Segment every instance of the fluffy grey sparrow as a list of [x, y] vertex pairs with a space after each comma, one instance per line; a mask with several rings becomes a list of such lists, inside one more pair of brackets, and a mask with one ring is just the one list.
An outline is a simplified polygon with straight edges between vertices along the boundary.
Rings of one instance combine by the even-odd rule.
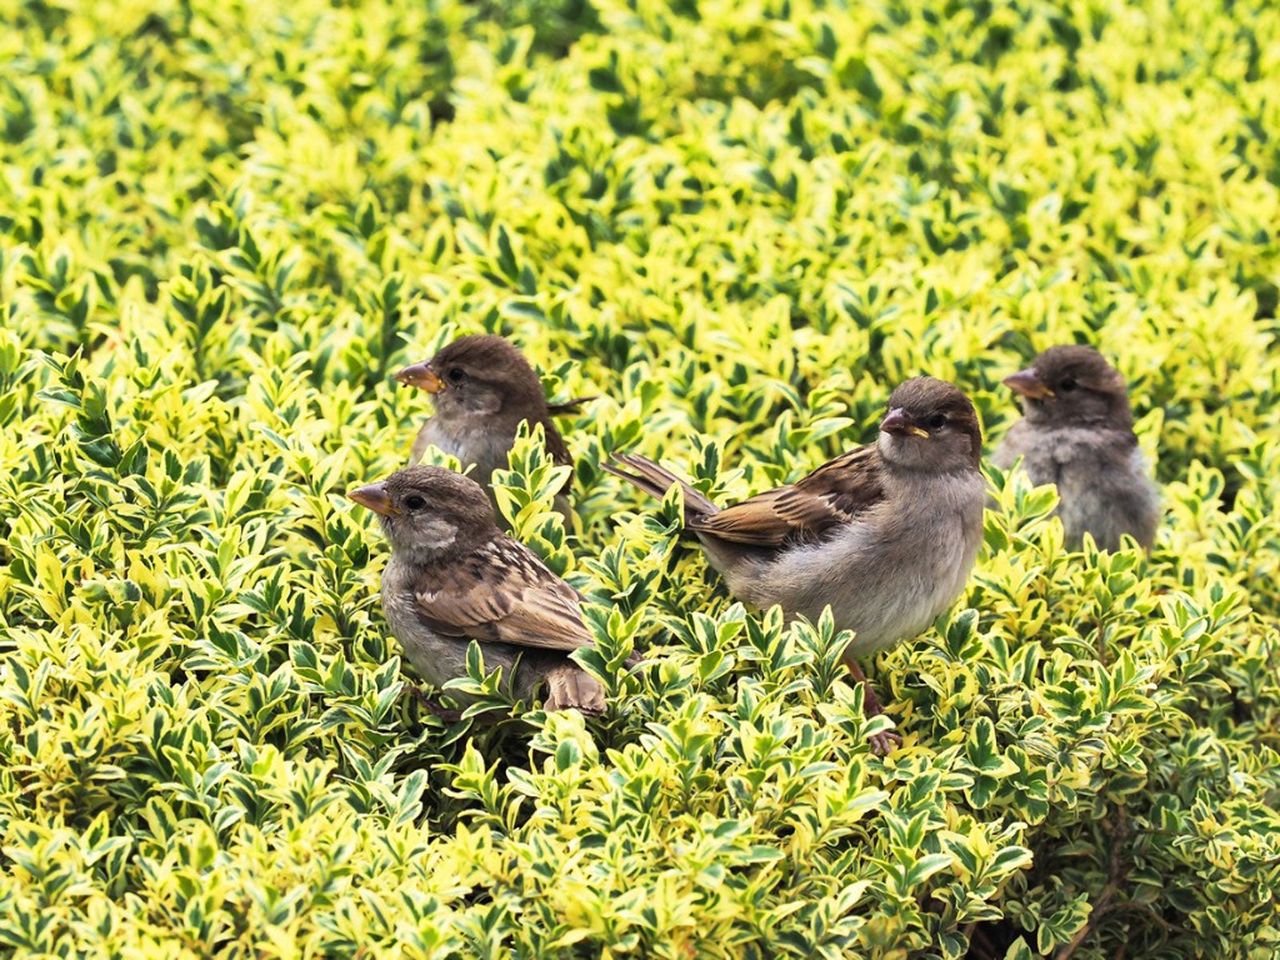
[[[984, 482], [979, 469], [981, 433], [973, 405], [956, 386], [927, 376], [903, 382], [891, 395], [877, 442], [834, 458], [803, 479], [721, 509], [666, 469], [640, 456], [618, 456], [609, 470], [658, 498], [676, 483], [684, 490], [686, 529], [696, 536], [733, 596], [759, 609], [779, 604], [786, 613], [816, 619], [829, 604], [838, 627], [857, 632], [847, 654], [851, 673], [865, 681], [852, 656], [870, 654], [920, 632], [952, 604], [964, 586], [982, 538]], [[871, 716], [883, 710], [869, 684], [865, 684], [866, 712]], [[899, 737], [887, 733], [872, 745], [885, 753]]]
[[1070, 345], [1051, 347], [1036, 358], [1031, 367], [1013, 374], [1002, 381], [1023, 399], [1024, 418], [1008, 430], [992, 459], [997, 466], [1007, 470], [1021, 456], [1030, 479], [1037, 484], [1056, 484], [1059, 497], [1058, 511], [1069, 545], [1078, 546], [1087, 531], [1102, 549], [1117, 549], [1122, 534], [1129, 534], [1147, 549], [1152, 545], [1159, 516], [1158, 494], [1132, 428], [1132, 417], [1126, 385], [1120, 373], [1092, 346]]
[[382, 607], [391, 628], [417, 672], [437, 687], [466, 673], [466, 651], [472, 639], [482, 642], [487, 669], [500, 666], [514, 696], [527, 699], [545, 682], [547, 711], [572, 707], [589, 714], [604, 711], [604, 688], [566, 655], [594, 639], [581, 619], [578, 593], [544, 566], [534, 553], [498, 529], [490, 501], [475, 480], [442, 468], [417, 464], [398, 471], [385, 480], [351, 491], [347, 496], [378, 514], [393, 551], [382, 577]]
[[[427, 447], [433, 445], [458, 458], [464, 467], [473, 466], [476, 479], [488, 489], [494, 469], [505, 469], [518, 426], [523, 421], [542, 425], [547, 450], [557, 464], [573, 466], [569, 451], [551, 417], [571, 412], [591, 398], [583, 398], [557, 405], [549, 405], [537, 374], [518, 349], [503, 337], [488, 335], [461, 336], [441, 349], [432, 359], [405, 367], [394, 379], [432, 394], [436, 413], [421, 426], [411, 450], [411, 464], [420, 461]], [[557, 509], [569, 517], [567, 494], [572, 479], [568, 479], [557, 498]]]

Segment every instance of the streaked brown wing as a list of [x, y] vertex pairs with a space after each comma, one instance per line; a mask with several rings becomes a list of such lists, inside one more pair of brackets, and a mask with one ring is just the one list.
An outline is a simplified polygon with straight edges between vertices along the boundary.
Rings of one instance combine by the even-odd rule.
[[424, 623], [441, 634], [543, 649], [573, 650], [594, 641], [581, 618], [578, 593], [568, 584], [554, 575], [525, 546], [505, 537], [494, 540], [450, 570], [437, 573], [415, 592], [418, 612]]
[[696, 532], [710, 534], [727, 541], [753, 546], [775, 546], [815, 539], [834, 526], [849, 522], [883, 498], [882, 465], [878, 448], [865, 446], [831, 460], [797, 483], [776, 488], [724, 509], [711, 516], [690, 522], [689, 527]]

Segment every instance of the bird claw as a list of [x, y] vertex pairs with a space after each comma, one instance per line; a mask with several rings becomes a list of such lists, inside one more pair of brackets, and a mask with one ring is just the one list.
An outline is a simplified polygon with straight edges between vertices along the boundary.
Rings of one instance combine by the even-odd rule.
[[424, 710], [446, 723], [454, 723], [462, 720], [462, 710], [446, 707], [428, 694], [419, 686], [411, 685], [410, 689], [414, 697]]
[[544, 701], [544, 711], [551, 712], [568, 709], [575, 709], [585, 715], [594, 716], [604, 714], [606, 707], [605, 693], [599, 682], [576, 666], [566, 665], [552, 670], [546, 675], [547, 691]]
[[604, 704], [586, 703], [581, 703], [570, 701], [564, 701], [554, 698], [544, 699], [543, 710], [548, 713], [571, 709], [576, 710], [585, 716], [602, 716], [605, 712]]
[[[848, 664], [849, 670], [855, 681], [863, 684], [864, 698], [863, 705], [864, 715], [868, 720], [885, 712], [884, 708], [865, 674], [852, 659]], [[902, 736], [897, 731], [890, 730], [867, 737], [873, 754], [880, 757], [886, 756], [903, 743]]]
[[872, 752], [875, 756], [882, 757], [886, 756], [903, 743], [903, 737], [895, 731], [884, 731], [884, 732], [869, 736], [868, 740]]

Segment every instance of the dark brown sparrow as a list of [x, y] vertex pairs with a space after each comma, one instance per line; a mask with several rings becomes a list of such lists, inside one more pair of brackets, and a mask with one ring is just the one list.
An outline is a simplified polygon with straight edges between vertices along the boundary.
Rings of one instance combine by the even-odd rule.
[[[557, 464], [572, 466], [572, 458], [551, 416], [569, 413], [592, 398], [583, 398], [557, 405], [548, 405], [540, 379], [519, 350], [504, 338], [490, 335], [471, 335], [458, 338], [441, 349], [432, 359], [406, 367], [394, 376], [397, 381], [425, 390], [433, 396], [436, 412], [422, 425], [411, 450], [411, 463], [418, 463], [431, 444], [456, 457], [464, 467], [473, 466], [476, 479], [488, 490], [494, 469], [505, 469], [519, 423], [542, 424], [547, 450]], [[572, 481], [568, 479], [557, 500], [557, 508], [568, 516], [567, 493]]]
[[[667, 470], [640, 456], [618, 456], [610, 471], [659, 498], [675, 483], [684, 490], [686, 526], [698, 539], [734, 597], [761, 609], [777, 604], [788, 614], [816, 620], [829, 604], [837, 626], [856, 634], [845, 656], [856, 679], [866, 679], [851, 657], [873, 653], [924, 630], [953, 603], [965, 584], [982, 538], [984, 482], [979, 469], [981, 434], [974, 407], [962, 392], [949, 383], [921, 376], [901, 384], [891, 395], [877, 442], [836, 457], [801, 480], [722, 509]], [[867, 715], [883, 712], [878, 699], [868, 684], [864, 685]], [[885, 733], [872, 745], [883, 753], [901, 738]]]
[[594, 640], [581, 619], [579, 594], [544, 566], [536, 555], [498, 529], [490, 501], [475, 480], [442, 468], [417, 464], [398, 471], [385, 480], [349, 492], [348, 497], [378, 514], [393, 550], [382, 577], [382, 605], [386, 617], [408, 660], [426, 680], [437, 686], [466, 674], [466, 653], [472, 638], [483, 645], [487, 670], [499, 665], [513, 695], [528, 700], [540, 685], [546, 684], [545, 710], [573, 709], [598, 714], [606, 707], [602, 685], [569, 659], [568, 653]]
[[1152, 546], [1159, 517], [1158, 494], [1132, 428], [1132, 417], [1126, 384], [1118, 371], [1091, 346], [1073, 345], [1052, 347], [1038, 356], [1032, 365], [1002, 381], [1021, 397], [1025, 417], [1009, 429], [992, 458], [995, 465], [1008, 470], [1020, 456], [1033, 483], [1057, 485], [1059, 498], [1058, 510], [1069, 545], [1078, 546], [1087, 531], [1103, 549], [1117, 549], [1123, 534], [1131, 535], [1145, 548]]

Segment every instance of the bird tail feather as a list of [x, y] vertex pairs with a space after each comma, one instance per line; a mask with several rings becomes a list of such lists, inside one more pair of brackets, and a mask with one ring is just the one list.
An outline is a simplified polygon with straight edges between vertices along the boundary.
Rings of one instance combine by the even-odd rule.
[[597, 396], [586, 396], [559, 403], [548, 404], [549, 413], [554, 416], [562, 416], [579, 412], [582, 406], [597, 399]]
[[641, 490], [658, 499], [663, 499], [672, 485], [679, 485], [683, 492], [687, 521], [706, 518], [719, 513], [718, 509], [706, 496], [669, 470], [642, 456], [631, 454], [619, 454], [603, 465], [605, 470], [631, 483]]

